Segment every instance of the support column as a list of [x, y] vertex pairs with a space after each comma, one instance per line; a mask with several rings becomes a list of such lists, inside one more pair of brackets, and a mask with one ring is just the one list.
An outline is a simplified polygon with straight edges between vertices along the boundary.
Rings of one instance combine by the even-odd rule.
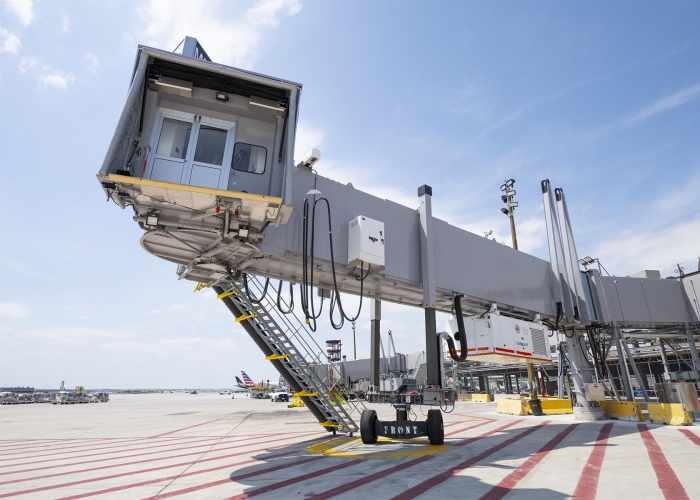
[[623, 343], [624, 342], [617, 326], [613, 326], [615, 337], [617, 343], [618, 359], [618, 370], [628, 401], [634, 401], [634, 395], [632, 389], [630, 375], [625, 361]]
[[[638, 368], [631, 352], [628, 346], [626, 341], [623, 341], [622, 344], [628, 359], [628, 361], [631, 366], [637, 380], [643, 393], [644, 398], [647, 403], [650, 402], [647, 389], [647, 382], [645, 378], [643, 378]], [[634, 394], [632, 394], [632, 401], [634, 401]]]
[[662, 361], [664, 367], [664, 371], [667, 373], [671, 371], [667, 356], [665, 350], [663, 340], [661, 337], [657, 338], [659, 345]]
[[439, 356], [436, 320], [436, 292], [433, 235], [432, 198], [432, 187], [424, 185], [417, 190], [420, 201], [419, 215], [421, 227], [420, 236], [421, 262], [421, 271], [423, 294], [422, 306], [425, 311], [425, 329], [427, 380], [427, 386], [440, 386], [440, 365], [442, 361]]
[[381, 301], [373, 299], [371, 299], [370, 304], [371, 335], [370, 344], [370, 384], [374, 386], [378, 391], [380, 376], [380, 332], [381, 310]]
[[685, 327], [686, 337], [690, 352], [693, 365], [695, 371], [700, 371], [700, 361], [696, 345], [692, 332], [687, 323], [686, 322]]

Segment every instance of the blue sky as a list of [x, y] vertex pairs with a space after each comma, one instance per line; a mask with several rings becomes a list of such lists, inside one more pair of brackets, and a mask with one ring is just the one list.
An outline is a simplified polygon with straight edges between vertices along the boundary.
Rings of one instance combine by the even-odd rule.
[[[5, 173], [0, 186], [0, 383], [55, 387], [62, 381], [94, 387], [226, 387], [243, 368], [255, 379], [277, 377], [220, 303], [207, 294], [193, 294], [191, 283], [177, 282], [173, 266], [147, 255], [139, 246], [140, 231], [127, 213], [106, 202], [94, 176], [101, 163], [124, 100], [138, 42], [172, 50], [185, 35], [196, 36], [215, 61], [304, 83], [297, 148], [300, 154], [315, 146], [322, 150], [320, 173], [409, 206], [417, 206], [416, 187], [431, 184], [435, 215], [475, 233], [492, 230], [492, 237], [510, 244], [508, 221], [500, 212], [500, 183], [514, 177], [520, 209], [516, 212], [520, 249], [548, 260], [539, 181], [546, 178], [566, 192], [579, 255], [598, 256], [611, 274], [624, 275], [643, 269], [657, 269], [670, 276], [677, 261], [696, 267], [700, 249], [700, 210], [695, 199], [700, 187], [700, 4], [695, 2], [316, 2], [307, 0], [90, 2], [0, 1], [1, 164]], [[422, 350], [422, 311], [386, 305], [383, 325], [394, 332], [400, 353]], [[368, 355], [369, 311], [358, 324], [358, 354]], [[318, 332], [319, 341], [338, 336], [325, 321]], [[348, 347], [352, 338], [348, 327], [339, 335]]]

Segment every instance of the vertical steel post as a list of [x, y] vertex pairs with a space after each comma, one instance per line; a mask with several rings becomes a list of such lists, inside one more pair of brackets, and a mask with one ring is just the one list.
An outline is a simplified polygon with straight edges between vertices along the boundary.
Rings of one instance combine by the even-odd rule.
[[624, 341], [619, 331], [618, 325], [613, 325], [613, 328], [617, 344], [618, 358], [618, 369], [628, 401], [634, 401], [634, 395], [632, 389], [631, 380], [627, 364], [625, 361], [623, 343]]
[[[646, 380], [642, 377], [640, 372], [635, 362], [631, 352], [628, 346], [626, 341], [623, 341], [622, 344], [627, 356], [629, 363], [631, 366], [637, 380], [643, 393], [643, 397], [647, 403], [651, 401], [648, 395], [647, 386]], [[634, 397], [634, 393], [632, 396]]]
[[532, 362], [528, 362], [527, 365], [528, 377], [528, 381], [530, 389], [530, 399], [534, 400], [538, 399], [538, 395], [537, 384], [534, 372], [534, 366]]
[[422, 306], [425, 312], [425, 329], [427, 380], [427, 386], [440, 386], [440, 363], [438, 342], [442, 341], [437, 337], [436, 316], [436, 299], [433, 233], [432, 200], [432, 188], [426, 184], [417, 189], [420, 202], [419, 213], [421, 229], [420, 233], [421, 267], [423, 298]]
[[663, 340], [661, 337], [657, 338], [659, 345], [662, 362], [664, 367], [664, 371], [667, 373], [671, 371], [668, 359], [665, 350]]
[[698, 356], [698, 353], [695, 341], [692, 332], [687, 323], [686, 322], [685, 327], [686, 337], [689, 348], [692, 361], [695, 371], [700, 371], [700, 360]]
[[370, 360], [370, 384], [374, 386], [378, 391], [380, 375], [380, 332], [381, 310], [381, 301], [373, 299], [370, 299], [370, 306], [371, 331]]

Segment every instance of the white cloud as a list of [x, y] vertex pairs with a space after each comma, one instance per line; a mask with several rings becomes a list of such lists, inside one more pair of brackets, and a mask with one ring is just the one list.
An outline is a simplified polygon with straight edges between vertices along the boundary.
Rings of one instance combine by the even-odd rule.
[[74, 76], [62, 70], [53, 68], [50, 66], [42, 64], [38, 58], [31, 57], [21, 59], [18, 69], [21, 75], [30, 71], [35, 73], [43, 88], [53, 87], [60, 89], [65, 89], [76, 80]]
[[5, 303], [0, 303], [0, 316], [15, 319], [19, 319], [26, 318], [29, 314], [31, 310], [29, 306], [20, 303], [12, 302], [7, 302]]
[[214, 61], [245, 68], [251, 67], [262, 40], [262, 29], [267, 28], [275, 28], [279, 23], [277, 16], [282, 15], [289, 16], [297, 13], [301, 7], [301, 1], [260, 1], [247, 12], [260, 12], [252, 17], [255, 22], [251, 23], [247, 14], [236, 13], [237, 4], [231, 2], [195, 0], [150, 0], [136, 9], [141, 25], [132, 33], [131, 38], [141, 43], [168, 50], [173, 50], [181, 43], [183, 34], [196, 37]]
[[29, 70], [34, 69], [38, 67], [40, 63], [38, 59], [33, 57], [29, 57], [27, 58], [23, 58], [18, 65], [18, 69], [20, 73], [24, 74]]
[[297, 14], [301, 10], [302, 5], [300, 0], [259, 0], [254, 7], [250, 8], [246, 15], [247, 21], [253, 26], [258, 26], [268, 28], [276, 28], [279, 24], [279, 15], [290, 16]]
[[155, 310], [151, 310], [150, 313], [156, 315], [161, 315], [162, 313], [162, 311], [158, 309], [153, 309]]
[[47, 72], [39, 75], [39, 79], [45, 87], [52, 87], [60, 89], [66, 89], [69, 84], [73, 83], [75, 79], [72, 75], [65, 72], [61, 70], [51, 70]]
[[34, 16], [33, 11], [33, 4], [32, 0], [5, 0], [5, 4], [8, 10], [10, 10], [19, 20], [25, 26], [30, 24]]
[[666, 111], [683, 105], [695, 99], [700, 96], [700, 82], [687, 88], [665, 97], [645, 107], [624, 120], [626, 123], [631, 125], [644, 120], [658, 113]]
[[100, 66], [100, 62], [99, 61], [95, 55], [91, 53], [85, 53], [83, 57], [83, 59], [86, 65], [94, 69], [98, 68]]
[[660, 270], [667, 269], [674, 263], [700, 254], [700, 217], [692, 220], [680, 222], [660, 229], [642, 231], [638, 229], [626, 231], [613, 238], [604, 241], [597, 245], [592, 255], [598, 256], [603, 264], [612, 274], [621, 275], [626, 275], [645, 269], [655, 269]]
[[1, 27], [0, 28], [0, 53], [4, 53], [17, 54], [21, 46], [21, 42], [18, 36]]
[[62, 22], [61, 24], [62, 30], [65, 34], [66, 33], [70, 31], [71, 25], [70, 18], [66, 15], [65, 14], [62, 18]]

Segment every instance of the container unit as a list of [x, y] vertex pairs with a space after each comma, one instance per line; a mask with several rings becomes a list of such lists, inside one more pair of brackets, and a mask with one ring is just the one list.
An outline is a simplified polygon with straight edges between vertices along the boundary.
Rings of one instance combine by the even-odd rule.
[[[468, 348], [468, 360], [500, 364], [504, 365], [526, 363], [530, 361], [547, 362], [551, 361], [551, 356], [549, 338], [550, 330], [543, 325], [522, 320], [488, 313], [484, 318], [474, 317], [465, 317], [464, 322]], [[458, 332], [456, 318], [446, 323], [447, 332], [453, 335]], [[448, 352], [445, 346], [444, 353]]]

